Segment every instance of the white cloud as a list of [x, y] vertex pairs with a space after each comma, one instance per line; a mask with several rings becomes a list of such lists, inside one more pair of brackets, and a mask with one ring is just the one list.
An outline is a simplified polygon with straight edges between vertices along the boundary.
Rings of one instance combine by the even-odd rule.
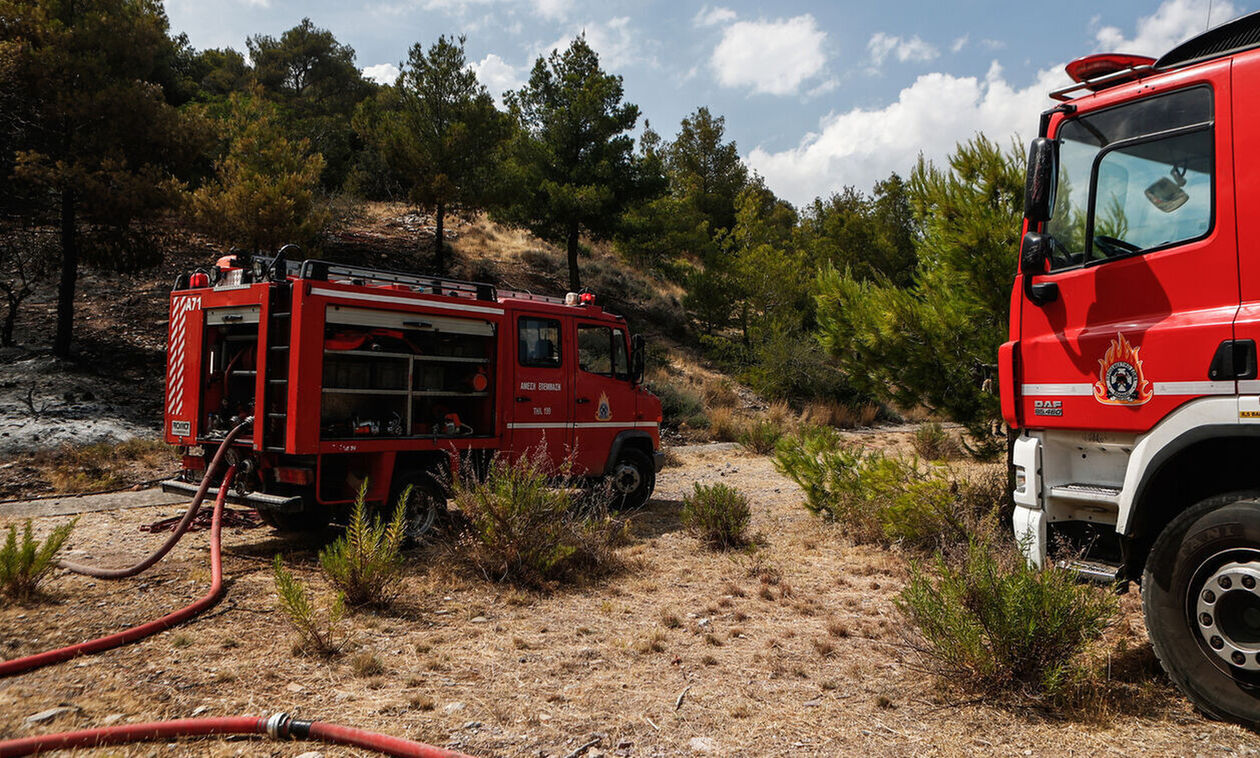
[[724, 7], [714, 7], [704, 6], [701, 11], [697, 14], [693, 20], [693, 24], [700, 27], [720, 25], [733, 21], [737, 18], [737, 14], [731, 9]]
[[395, 64], [384, 63], [362, 68], [363, 76], [382, 85], [390, 85], [394, 84], [400, 72], [399, 68]]
[[[866, 190], [893, 171], [910, 172], [919, 154], [940, 165], [960, 142], [981, 132], [1005, 146], [1015, 134], [1026, 140], [1035, 135], [1039, 113], [1052, 103], [1047, 93], [1069, 83], [1061, 63], [1040, 71], [1030, 85], [1021, 87], [1009, 81], [996, 61], [984, 77], [964, 77], [942, 72], [925, 74], [900, 92], [895, 101], [877, 108], [857, 108], [823, 117], [817, 131], [805, 135], [795, 147], [775, 152], [757, 146], [747, 157], [748, 165], [763, 175], [776, 192], [794, 203], [804, 203], [851, 185]], [[1209, 0], [1165, 0], [1153, 14], [1136, 20], [1131, 38], [1115, 27], [1098, 27], [1097, 19], [1092, 22], [1097, 49], [1159, 56], [1184, 40], [1204, 30]], [[1229, 0], [1213, 0], [1212, 23], [1224, 23], [1240, 13]], [[1001, 44], [984, 38], [979, 46], [994, 49]], [[881, 42], [885, 57], [897, 49]]]
[[496, 54], [491, 53], [480, 61], [472, 63], [471, 67], [477, 75], [478, 79], [496, 99], [502, 105], [502, 97], [505, 92], [518, 89], [524, 84], [521, 72], [515, 67], [509, 64]]
[[756, 147], [746, 160], [782, 196], [795, 203], [806, 203], [818, 196], [826, 196], [850, 184], [866, 191], [893, 171], [908, 174], [920, 154], [940, 164], [953, 151], [957, 143], [981, 132], [1005, 145], [1012, 135], [1032, 136], [1036, 130], [1039, 113], [1048, 105], [1047, 92], [1067, 81], [1059, 67], [1042, 71], [1032, 85], [1020, 89], [1010, 84], [995, 61], [984, 78], [956, 76], [941, 72], [925, 74], [900, 92], [896, 101], [878, 109], [857, 109], [824, 117], [818, 132], [806, 135], [797, 147], [775, 153]]
[[1127, 39], [1121, 30], [1113, 26], [1102, 27], [1096, 31], [1095, 38], [1098, 51], [1131, 53], [1157, 57], [1168, 51], [1181, 42], [1204, 31], [1207, 27], [1210, 8], [1212, 25], [1218, 25], [1235, 17], [1239, 13], [1229, 0], [1167, 0], [1152, 15], [1138, 19], [1135, 36]]
[[813, 16], [805, 15], [772, 21], [736, 22], [726, 27], [722, 39], [713, 52], [710, 64], [721, 85], [734, 88], [748, 88], [755, 93], [786, 95], [798, 92], [803, 83], [822, 72], [827, 60], [823, 47], [827, 34], [819, 29]]
[[939, 52], [936, 47], [926, 42], [916, 35], [907, 39], [897, 36], [889, 35], [882, 32], [876, 32], [868, 42], [868, 51], [871, 57], [872, 64], [877, 67], [881, 66], [888, 57], [893, 54], [899, 62], [922, 62], [931, 60], [939, 56]]
[[950, 48], [952, 53], [958, 53], [966, 47], [969, 41], [969, 35], [963, 35], [953, 41]]
[[536, 13], [544, 18], [555, 20], [562, 20], [567, 18], [574, 5], [574, 0], [532, 0], [532, 4]]
[[610, 19], [604, 23], [592, 22], [575, 28], [573, 32], [562, 37], [549, 45], [542, 46], [537, 54], [547, 57], [554, 49], [563, 53], [579, 34], [585, 34], [586, 42], [599, 55], [601, 67], [612, 74], [629, 65], [643, 60], [642, 45], [636, 40], [628, 17], [623, 16]]

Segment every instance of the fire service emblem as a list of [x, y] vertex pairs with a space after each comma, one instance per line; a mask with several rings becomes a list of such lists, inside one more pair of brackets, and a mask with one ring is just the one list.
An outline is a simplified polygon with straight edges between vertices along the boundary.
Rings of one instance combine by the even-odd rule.
[[1144, 377], [1138, 348], [1131, 345], [1122, 334], [1117, 334], [1103, 358], [1099, 360], [1099, 380], [1093, 385], [1093, 393], [1096, 400], [1103, 404], [1135, 406], [1144, 404], [1150, 401], [1154, 395], [1152, 385]]

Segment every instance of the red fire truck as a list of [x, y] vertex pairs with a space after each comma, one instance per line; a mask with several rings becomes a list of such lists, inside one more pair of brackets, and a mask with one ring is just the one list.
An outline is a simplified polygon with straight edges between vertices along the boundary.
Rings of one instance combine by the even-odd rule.
[[491, 456], [542, 455], [574, 475], [609, 482], [618, 507], [635, 507], [647, 502], [663, 459], [660, 449], [661, 402], [641, 385], [645, 351], [642, 336], [631, 338], [624, 319], [604, 311], [589, 293], [556, 298], [496, 290], [492, 285], [309, 260], [289, 262], [283, 250], [277, 258], [224, 257], [216, 266], [182, 275], [171, 294], [164, 427], [167, 442], [184, 447], [184, 471], [163, 489], [192, 494], [203, 474], [208, 453], [241, 420], [253, 417], [252, 427], [229, 450], [238, 472], [230, 500], [254, 506], [266, 521], [278, 529], [318, 528], [351, 503], [365, 480], [370, 503], [393, 503], [409, 484], [413, 495], [407, 506], [408, 530], [413, 538], [427, 530], [445, 506], [446, 486], [462, 473], [483, 471]]
[[1012, 450], [1016, 534], [1033, 562], [1071, 558], [1074, 568], [1122, 586], [1139, 581], [1150, 638], [1168, 673], [1196, 705], [1212, 716], [1260, 725], [1260, 396], [1256, 344], [1260, 334], [1260, 252], [1248, 242], [1245, 219], [1260, 218], [1260, 33], [1260, 14], [1251, 14], [1194, 37], [1157, 60], [1127, 55], [1094, 55], [1068, 64], [1075, 85], [1052, 94], [1060, 103], [1044, 113], [1030, 151], [1020, 270], [1012, 293], [1009, 341], [1001, 347], [999, 364], [1003, 416], [1018, 435]]

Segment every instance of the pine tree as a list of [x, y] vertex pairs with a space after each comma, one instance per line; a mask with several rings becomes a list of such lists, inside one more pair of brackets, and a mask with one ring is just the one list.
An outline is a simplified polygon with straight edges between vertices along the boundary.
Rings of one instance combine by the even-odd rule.
[[523, 129], [509, 168], [513, 187], [510, 200], [500, 213], [505, 220], [528, 228], [542, 238], [566, 245], [570, 290], [581, 288], [578, 261], [580, 235], [584, 232], [596, 239], [611, 237], [619, 228], [624, 212], [659, 189], [636, 159], [633, 139], [628, 133], [638, 121], [638, 106], [623, 102], [622, 77], [605, 73], [594, 50], [581, 35], [562, 54], [558, 51], [536, 61], [527, 86], [507, 97], [509, 108]]
[[384, 161], [409, 189], [410, 200], [433, 213], [436, 223], [434, 250], [436, 269], [446, 270], [444, 234], [445, 220], [448, 213], [466, 213], [484, 209], [495, 187], [497, 167], [501, 159], [500, 149], [510, 134], [510, 122], [495, 106], [492, 98], [466, 62], [464, 50], [465, 37], [450, 39], [443, 36], [426, 51], [418, 44], [412, 46], [407, 62], [394, 88], [383, 99], [384, 107], [365, 103], [356, 118], [356, 126], [364, 138], [381, 152]]
[[703, 106], [682, 120], [679, 133], [665, 151], [672, 192], [687, 199], [706, 218], [711, 236], [718, 237], [735, 226], [736, 198], [748, 182], [748, 172], [739, 156], [735, 141], [723, 142], [725, 131], [725, 118], [712, 116], [708, 108]]
[[191, 205], [194, 222], [224, 244], [240, 246], [255, 252], [274, 252], [282, 245], [291, 242], [309, 245], [316, 241], [327, 220], [327, 214], [316, 205], [320, 176], [324, 163], [322, 156], [312, 151], [308, 139], [290, 140], [286, 135], [277, 107], [255, 92], [247, 94], [236, 93], [230, 97], [230, 114], [222, 129], [227, 148], [225, 154], [216, 164], [214, 178], [194, 193]]
[[168, 66], [178, 56], [177, 43], [167, 35], [168, 20], [156, 0], [48, 0], [39, 3], [0, 0], [0, 44], [9, 50], [11, 70], [8, 80], [16, 85], [9, 118], [18, 125], [3, 145], [12, 152], [0, 160], [1, 170], [12, 157], [13, 176], [59, 216], [61, 243], [60, 275], [54, 353], [67, 357], [73, 336], [74, 302], [80, 260], [79, 225], [83, 217], [125, 231], [136, 221], [174, 204], [183, 188], [176, 177], [190, 166], [205, 147], [205, 131], [170, 104], [180, 96], [164, 89], [163, 83], [175, 80]]

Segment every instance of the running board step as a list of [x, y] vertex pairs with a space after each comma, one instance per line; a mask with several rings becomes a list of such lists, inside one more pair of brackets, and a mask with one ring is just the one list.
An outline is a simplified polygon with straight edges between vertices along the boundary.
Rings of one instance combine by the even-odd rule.
[[1119, 565], [1098, 561], [1072, 559], [1070, 560], [1059, 560], [1054, 563], [1057, 567], [1074, 572], [1081, 579], [1107, 586], [1115, 586], [1121, 581], [1119, 576], [1121, 569]]
[[1073, 483], [1050, 487], [1050, 497], [1078, 502], [1094, 503], [1118, 507], [1121, 491], [1120, 487], [1079, 483]]

